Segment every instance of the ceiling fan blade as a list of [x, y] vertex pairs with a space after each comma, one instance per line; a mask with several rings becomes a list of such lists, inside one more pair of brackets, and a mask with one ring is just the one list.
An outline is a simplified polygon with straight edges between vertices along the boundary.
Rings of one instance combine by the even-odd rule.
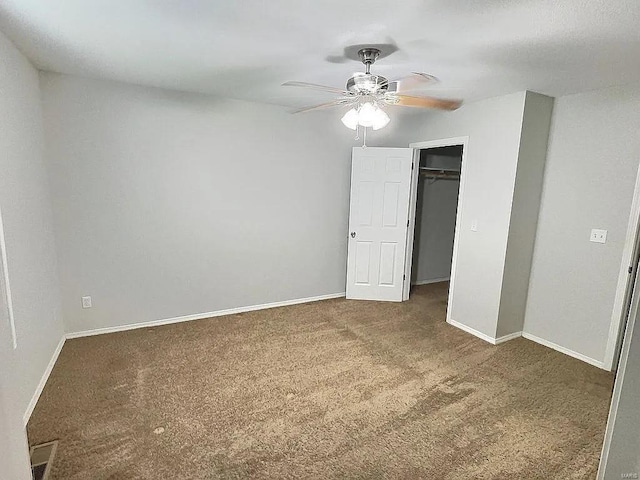
[[389, 104], [393, 105], [404, 106], [445, 110], [455, 110], [461, 106], [462, 100], [442, 99], [431, 97], [418, 97], [403, 95], [394, 95], [385, 99]]
[[353, 100], [349, 99], [345, 99], [341, 98], [333, 101], [313, 106], [307, 107], [291, 112], [293, 114], [303, 113], [316, 110], [327, 108], [344, 105], [349, 103]]
[[399, 92], [408, 91], [431, 84], [437, 83], [438, 79], [431, 75], [420, 72], [412, 72], [411, 74], [389, 82], [389, 86], [388, 90], [392, 92]]
[[330, 93], [350, 96], [354, 95], [352, 93], [342, 89], [334, 87], [304, 82], [293, 81], [289, 81], [282, 84], [282, 86], [289, 86], [309, 88], [317, 90], [324, 91]]

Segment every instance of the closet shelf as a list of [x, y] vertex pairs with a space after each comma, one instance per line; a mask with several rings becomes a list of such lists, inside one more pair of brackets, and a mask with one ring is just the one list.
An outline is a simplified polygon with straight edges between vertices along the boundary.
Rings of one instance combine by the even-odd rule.
[[419, 167], [420, 172], [427, 172], [444, 173], [448, 173], [460, 175], [460, 171], [456, 169], [445, 169], [441, 168], [423, 167]]
[[420, 167], [419, 170], [420, 176], [427, 178], [434, 179], [460, 180], [460, 172], [457, 170], [452, 170], [433, 168], [424, 167]]

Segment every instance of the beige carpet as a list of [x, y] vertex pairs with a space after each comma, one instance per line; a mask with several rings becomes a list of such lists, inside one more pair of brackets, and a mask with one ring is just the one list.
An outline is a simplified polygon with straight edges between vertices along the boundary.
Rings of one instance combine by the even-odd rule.
[[52, 479], [172, 479], [265, 478], [542, 479], [595, 478], [614, 376], [522, 338], [495, 347], [445, 323], [446, 283], [416, 288], [410, 301], [402, 304], [334, 300], [67, 341], [28, 426], [31, 444], [60, 439]]

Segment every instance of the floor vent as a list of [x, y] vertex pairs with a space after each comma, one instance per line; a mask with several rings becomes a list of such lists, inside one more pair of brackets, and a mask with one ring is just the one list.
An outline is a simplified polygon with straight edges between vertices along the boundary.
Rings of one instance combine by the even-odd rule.
[[58, 441], [49, 442], [31, 447], [30, 452], [31, 463], [33, 479], [36, 480], [47, 480], [49, 476], [53, 460], [57, 449]]

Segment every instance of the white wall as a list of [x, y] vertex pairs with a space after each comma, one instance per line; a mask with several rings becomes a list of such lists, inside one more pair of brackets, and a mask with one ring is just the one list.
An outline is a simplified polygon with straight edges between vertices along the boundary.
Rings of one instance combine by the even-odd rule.
[[22, 420], [50, 360], [63, 334], [48, 182], [43, 157], [43, 132], [38, 73], [1, 32], [0, 34], [0, 207], [4, 229], [9, 278], [17, 339], [17, 349], [13, 349], [10, 330], [5, 318], [0, 329], [0, 411], [3, 441], [0, 461], [2, 478], [21, 479], [30, 478]]
[[434, 182], [421, 176], [418, 188], [418, 193], [416, 217], [416, 227], [414, 241], [412, 277], [413, 283], [425, 283], [435, 280], [446, 279], [450, 275], [458, 198], [459, 180], [438, 180]]
[[[628, 86], [556, 98], [553, 115], [525, 319], [525, 331], [598, 362], [604, 359], [620, 265], [640, 153], [640, 86]], [[588, 242], [591, 228], [608, 229], [607, 243], [603, 245]]]
[[[68, 332], [74, 332], [308, 297], [344, 292], [345, 283], [350, 156], [354, 133], [342, 125], [336, 112], [292, 116], [283, 108], [52, 74], [42, 74], [41, 80], [61, 277], [64, 318]], [[82, 295], [92, 295], [93, 309], [81, 309]], [[374, 135], [370, 139], [387, 145], [384, 135]]]
[[[455, 112], [435, 113], [420, 121], [416, 121], [413, 136], [413, 142], [436, 140], [462, 136], [469, 136], [466, 160], [462, 167], [464, 196], [459, 203], [461, 213], [457, 267], [451, 314], [452, 319], [494, 339], [496, 334], [498, 314], [516, 170], [525, 97], [525, 91], [465, 105]], [[478, 227], [477, 232], [470, 231], [471, 224], [476, 219]]]
[[526, 92], [524, 111], [513, 199], [511, 207], [511, 215], [499, 313], [497, 337], [501, 337], [523, 331], [529, 282], [537, 224], [552, 112], [554, 99], [546, 96], [531, 92]]

